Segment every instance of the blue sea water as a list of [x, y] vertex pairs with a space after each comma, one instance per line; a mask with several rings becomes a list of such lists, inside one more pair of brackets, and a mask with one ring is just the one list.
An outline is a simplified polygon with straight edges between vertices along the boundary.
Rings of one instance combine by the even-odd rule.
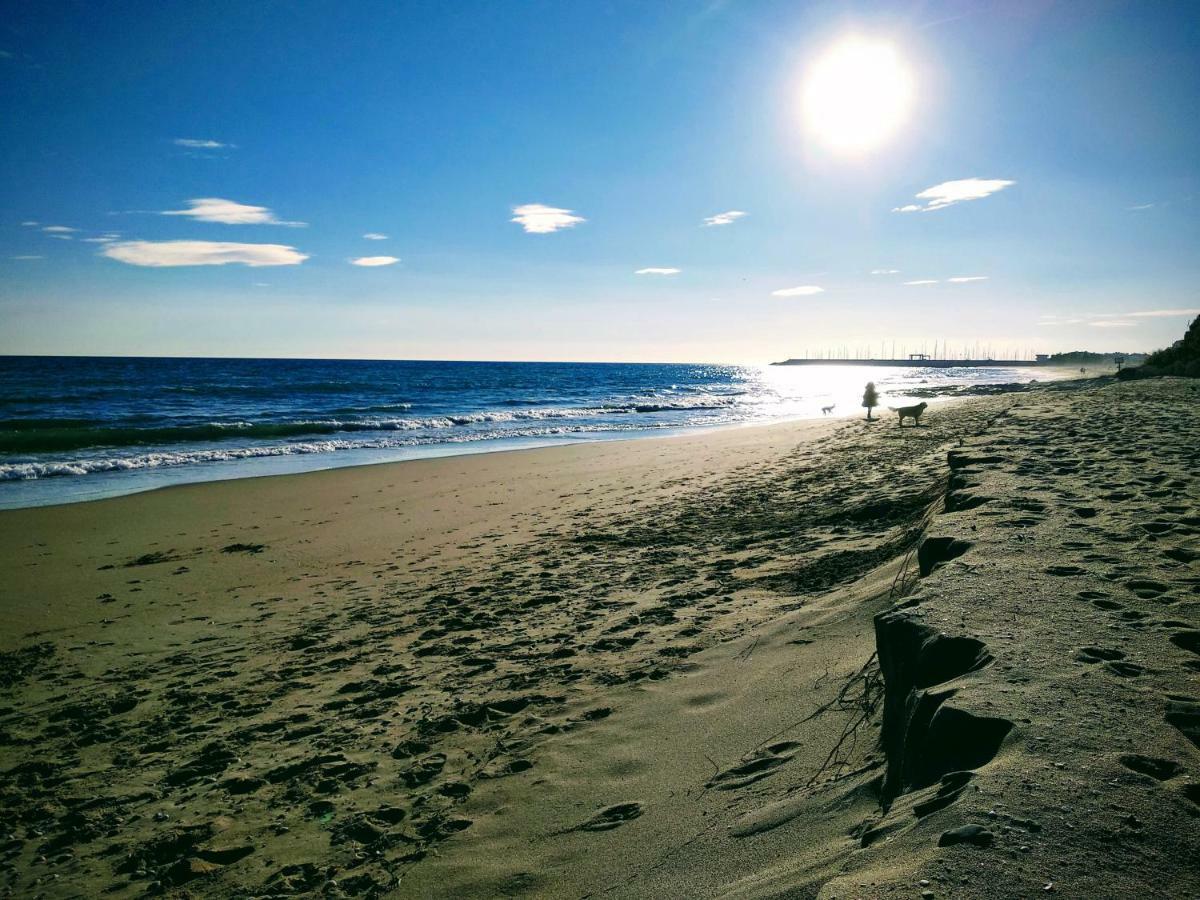
[[1033, 369], [890, 369], [859, 367], [766, 367], [718, 365], [43, 357], [0, 357], [0, 508], [70, 502], [143, 490], [170, 484], [557, 443], [670, 434], [690, 429], [821, 416], [821, 407], [836, 403], [835, 414], [857, 413], [864, 383], [875, 380], [887, 404], [937, 385], [1019, 382], [1046, 375]]

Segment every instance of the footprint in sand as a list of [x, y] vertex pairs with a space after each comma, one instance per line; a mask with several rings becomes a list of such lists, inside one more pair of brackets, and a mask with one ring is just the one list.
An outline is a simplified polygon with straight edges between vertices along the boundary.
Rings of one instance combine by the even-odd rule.
[[1142, 675], [1145, 671], [1143, 667], [1133, 663], [1117, 661], [1111, 661], [1106, 664], [1106, 668], [1113, 673], [1122, 677], [1136, 677]]
[[796, 749], [800, 746], [797, 742], [786, 741], [771, 745], [753, 757], [737, 765], [717, 773], [709, 781], [706, 786], [719, 790], [731, 790], [747, 786], [772, 774], [774, 770], [791, 760]]
[[1168, 522], [1157, 521], [1153, 522], [1140, 523], [1140, 528], [1147, 533], [1153, 535], [1158, 535], [1166, 533], [1174, 528], [1174, 523]]
[[[1200, 630], [1189, 630], [1179, 632], [1170, 636], [1170, 642], [1179, 648], [1200, 656]], [[1186, 660], [1183, 665], [1190, 669], [1200, 671], [1200, 659], [1195, 660]]]
[[1184, 767], [1177, 761], [1147, 756], [1140, 754], [1132, 753], [1123, 755], [1119, 758], [1119, 762], [1126, 768], [1138, 773], [1149, 776], [1159, 781], [1166, 781], [1182, 773]]
[[1124, 659], [1126, 654], [1120, 650], [1090, 646], [1082, 648], [1076, 655], [1075, 659], [1082, 662], [1091, 663], [1097, 663], [1103, 661], [1111, 661]]
[[1048, 567], [1044, 570], [1046, 574], [1063, 577], [1083, 575], [1086, 574], [1086, 570], [1080, 567], [1071, 565], [1055, 565]]
[[1162, 555], [1177, 562], [1189, 563], [1200, 558], [1200, 552], [1183, 547], [1167, 548], [1162, 551]]
[[1180, 648], [1191, 652], [1200, 656], [1200, 630], [1189, 630], [1173, 634], [1170, 638], [1171, 643]]
[[1166, 704], [1165, 717], [1166, 721], [1177, 729], [1196, 746], [1200, 748], [1200, 700], [1191, 697], [1178, 695], [1168, 695]]
[[1152, 599], [1161, 595], [1169, 589], [1169, 585], [1163, 583], [1152, 579], [1140, 578], [1142, 579], [1133, 579], [1125, 583], [1125, 586], [1137, 596], [1143, 599]]
[[641, 816], [644, 810], [644, 805], [639, 801], [630, 801], [612, 805], [601, 809], [586, 821], [573, 829], [568, 829], [574, 831], [590, 831], [594, 832], [611, 830]]

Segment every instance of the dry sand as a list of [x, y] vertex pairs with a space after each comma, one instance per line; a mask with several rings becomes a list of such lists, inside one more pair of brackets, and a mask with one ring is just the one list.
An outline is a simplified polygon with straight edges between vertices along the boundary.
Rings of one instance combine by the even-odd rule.
[[0, 883], [12, 896], [297, 895], [432, 897], [1033, 897], [1195, 896], [1200, 893], [1200, 484], [1200, 385], [1158, 380], [1125, 384], [1079, 383], [934, 407], [922, 429], [842, 420], [395, 464], [179, 488], [73, 506], [1, 513], [0, 795], [5, 812]]

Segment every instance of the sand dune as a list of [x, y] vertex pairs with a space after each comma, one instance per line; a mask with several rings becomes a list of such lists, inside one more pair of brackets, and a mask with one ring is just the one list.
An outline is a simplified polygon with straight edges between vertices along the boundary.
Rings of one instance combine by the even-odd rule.
[[148, 890], [208, 896], [321, 893], [346, 896], [717, 897], [1033, 896], [1188, 896], [1200, 890], [1197, 782], [1200, 696], [1197, 454], [1200, 400], [1194, 383], [1077, 384], [936, 406], [921, 429], [854, 419], [380, 466], [178, 488], [102, 502], [0, 514], [4, 702], [0, 726], [6, 832], [3, 883], [15, 896], [140, 895]]

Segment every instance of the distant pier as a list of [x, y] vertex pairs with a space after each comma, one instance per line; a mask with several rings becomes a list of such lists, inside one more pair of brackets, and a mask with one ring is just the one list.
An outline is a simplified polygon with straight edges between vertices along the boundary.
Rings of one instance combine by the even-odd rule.
[[909, 358], [871, 359], [837, 358], [795, 358], [773, 363], [777, 366], [858, 366], [953, 368], [960, 367], [1031, 367], [1048, 364], [1048, 361], [1023, 359], [1017, 360], [975, 359], [936, 359], [917, 357]]

